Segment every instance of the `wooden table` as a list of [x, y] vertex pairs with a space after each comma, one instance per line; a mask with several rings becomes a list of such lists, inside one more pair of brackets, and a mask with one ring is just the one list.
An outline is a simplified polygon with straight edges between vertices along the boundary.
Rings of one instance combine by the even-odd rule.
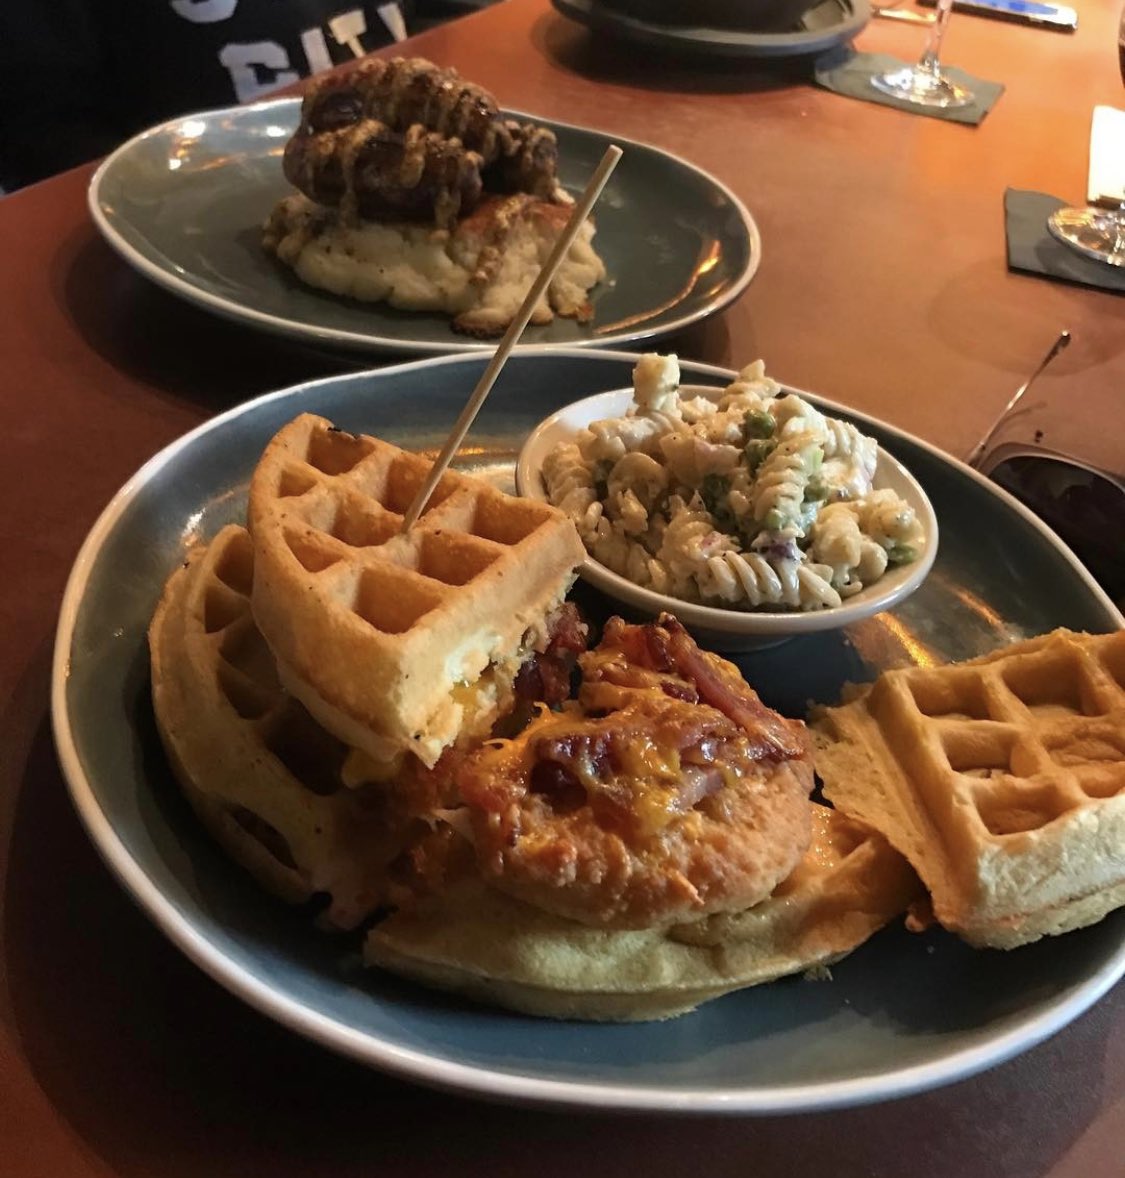
[[[880, 1107], [792, 1119], [611, 1119], [502, 1109], [412, 1088], [331, 1056], [254, 1014], [189, 965], [132, 906], [98, 861], [68, 803], [54, 755], [47, 712], [48, 658], [64, 577], [84, 534], [111, 493], [155, 450], [207, 416], [253, 394], [348, 365], [220, 321], [174, 300], [129, 271], [96, 236], [83, 204], [90, 166], [1, 200], [0, 469], [5, 509], [0, 521], [0, 864], [4, 948], [0, 1016], [0, 1172], [15, 1178], [111, 1175], [513, 1174], [793, 1174], [1117, 1178], [1125, 1173], [1125, 986], [1047, 1044], [968, 1083]], [[593, 40], [537, 0], [513, 0], [422, 37], [411, 48], [485, 83], [512, 106], [654, 142], [711, 170], [740, 194], [756, 215], [766, 244], [761, 271], [737, 306], [673, 342], [682, 355], [734, 365], [763, 354], [775, 375], [876, 414], [962, 454], [1065, 325], [1076, 338], [1042, 386], [1071, 405], [1057, 443], [1080, 438], [1092, 459], [1120, 469], [1124, 455], [1125, 303], [1122, 297], [1006, 272], [1001, 201], [1006, 185], [1082, 197], [1091, 106], [1122, 100], [1113, 50], [1116, 2], [1083, 3], [1079, 34], [1068, 37], [966, 17], [953, 18], [947, 60], [1007, 84], [1007, 94], [977, 130], [840, 98], [808, 86], [804, 69], [690, 68]], [[875, 21], [859, 46], [914, 57], [923, 36], [917, 27]]]

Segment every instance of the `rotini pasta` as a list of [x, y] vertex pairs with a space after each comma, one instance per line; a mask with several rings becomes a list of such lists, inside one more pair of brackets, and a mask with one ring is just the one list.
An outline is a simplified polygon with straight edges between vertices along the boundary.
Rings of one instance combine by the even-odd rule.
[[888, 552], [876, 541], [862, 531], [859, 524], [860, 505], [855, 502], [838, 502], [825, 506], [811, 528], [811, 542], [808, 552], [810, 559], [826, 566], [831, 570], [829, 578], [831, 585], [843, 596], [851, 596], [866, 584], [881, 577], [888, 564]]
[[557, 446], [545, 456], [542, 467], [543, 478], [548, 498], [570, 516], [584, 540], [596, 527], [603, 511], [591, 470], [583, 458], [576, 444], [565, 442]]
[[778, 531], [789, 528], [795, 529], [798, 535], [803, 535], [807, 524], [806, 497], [816, 501], [827, 497], [813, 487], [810, 479], [823, 463], [823, 448], [813, 432], [801, 432], [780, 441], [761, 463], [757, 470], [751, 495], [753, 517], [766, 531]]
[[614, 465], [607, 476], [607, 489], [611, 497], [627, 489], [632, 491], [647, 508], [651, 508], [664, 494], [669, 484], [669, 475], [660, 462], [648, 455], [638, 452], [623, 455]]
[[873, 490], [859, 504], [859, 526], [889, 553], [890, 558], [902, 561], [914, 559], [923, 537], [921, 526], [912, 509], [891, 490]]
[[925, 538], [911, 507], [892, 491], [872, 489], [878, 453], [876, 442], [850, 423], [829, 417], [767, 377], [760, 361], [743, 368], [737, 379], [717, 396], [681, 396], [677, 358], [649, 354], [634, 369], [635, 402], [623, 417], [594, 422], [573, 441], [559, 444], [543, 462], [543, 476], [548, 498], [571, 516], [593, 558], [636, 584], [687, 600], [735, 608], [811, 610], [832, 608], [882, 576], [890, 565], [914, 560]]

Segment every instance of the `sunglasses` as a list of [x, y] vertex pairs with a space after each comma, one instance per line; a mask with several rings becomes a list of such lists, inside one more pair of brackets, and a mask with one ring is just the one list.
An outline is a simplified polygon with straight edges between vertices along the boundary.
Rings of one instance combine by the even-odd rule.
[[969, 465], [998, 484], [1036, 514], [1069, 546], [1116, 604], [1125, 607], [1125, 554], [1121, 551], [1125, 538], [1125, 481], [1119, 475], [1097, 468], [1072, 456], [1024, 443], [989, 445], [1033, 381], [1070, 342], [1069, 332], [1063, 332], [1035, 372], [1013, 397], [967, 458]]
[[987, 454], [977, 468], [1033, 511], [1062, 538], [1115, 602], [1125, 607], [1125, 488], [1123, 480], [1068, 456], [1020, 446], [1002, 446]]

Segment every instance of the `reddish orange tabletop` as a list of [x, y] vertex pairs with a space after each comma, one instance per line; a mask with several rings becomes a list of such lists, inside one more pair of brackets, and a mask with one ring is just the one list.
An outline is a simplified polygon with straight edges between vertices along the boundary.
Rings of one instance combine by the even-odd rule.
[[[231, 324], [177, 301], [133, 272], [98, 238], [85, 209], [90, 164], [1, 200], [0, 467], [5, 508], [0, 523], [0, 1172], [18, 1178], [288, 1175], [520, 1175], [716, 1174], [1029, 1178], [1119, 1178], [1125, 1174], [1125, 991], [1121, 984], [1067, 1030], [1022, 1057], [954, 1087], [880, 1106], [790, 1119], [626, 1119], [505, 1109], [418, 1089], [334, 1057], [255, 1014], [200, 973], [143, 918], [102, 866], [71, 809], [55, 759], [47, 710], [48, 665], [60, 593], [82, 538], [109, 496], [148, 456], [203, 419], [257, 393], [357, 364]], [[843, 98], [810, 86], [807, 66], [688, 65], [591, 37], [540, 0], [511, 0], [417, 38], [408, 48], [492, 88], [506, 106], [654, 143], [712, 171], [747, 203], [762, 230], [763, 265], [735, 305], [668, 344], [685, 357], [738, 366], [761, 355], [778, 378], [879, 416], [959, 455], [969, 448], [1064, 326], [1075, 339], [1037, 388], [1066, 406], [1055, 444], [1119, 469], [1125, 457], [1125, 297], [1007, 271], [1001, 202], [1006, 187], [1040, 190], [1080, 203], [1085, 187], [1090, 116], [1094, 104], [1125, 102], [1114, 51], [1116, 0], [1084, 1], [1074, 36], [955, 15], [945, 59], [1008, 88], [982, 125], [973, 129]], [[859, 37], [859, 48], [915, 57], [924, 35], [916, 25], [877, 20]]]

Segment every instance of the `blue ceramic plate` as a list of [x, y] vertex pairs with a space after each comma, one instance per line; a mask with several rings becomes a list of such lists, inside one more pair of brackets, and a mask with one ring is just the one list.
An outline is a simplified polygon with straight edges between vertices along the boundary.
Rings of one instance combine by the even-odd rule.
[[[94, 173], [87, 198], [93, 220], [107, 241], [132, 267], [175, 294], [225, 317], [307, 342], [377, 352], [448, 353], [495, 348], [453, 333], [449, 317], [358, 302], [311, 288], [261, 248], [261, 225], [280, 197], [294, 191], [282, 174], [281, 155], [298, 122], [300, 101], [292, 98], [183, 116], [153, 128], [122, 145]], [[572, 194], [582, 191], [611, 141], [625, 152], [595, 207], [596, 243], [610, 276], [591, 293], [595, 319], [585, 326], [564, 318], [524, 332], [520, 348], [612, 346], [674, 333], [726, 306], [744, 290], [760, 264], [761, 244], [757, 226], [741, 201], [715, 178], [679, 158], [654, 147], [570, 125], [538, 120], [555, 131], [559, 141], [560, 180]]]
[[[177, 791], [160, 749], [149, 702], [145, 630], [164, 581], [190, 546], [244, 515], [246, 486], [257, 458], [271, 434], [300, 411], [317, 411], [349, 430], [375, 431], [408, 447], [433, 448], [441, 441], [486, 361], [463, 355], [319, 381], [263, 397], [214, 419], [157, 455], [124, 487], [102, 515], [79, 554], [65, 595], [56, 646], [53, 711], [60, 756], [77, 808], [106, 861], [159, 926], [205, 971], [258, 1009], [327, 1046], [404, 1077], [492, 1097], [541, 1103], [677, 1111], [799, 1111], [875, 1101], [954, 1081], [1020, 1052], [1077, 1017], [1125, 972], [1125, 909], [1095, 927], [1008, 953], [975, 951], [940, 930], [921, 936], [886, 929], [833, 969], [832, 983], [788, 979], [720, 999], [683, 1018], [662, 1024], [605, 1026], [540, 1021], [473, 1006], [359, 968], [357, 941], [315, 932], [307, 916], [265, 896], [213, 847]], [[841, 630], [813, 634], [741, 659], [742, 670], [770, 704], [800, 716], [810, 700], [835, 701], [844, 681], [869, 679], [886, 666], [967, 657], [1059, 625], [1106, 632], [1124, 621], [1058, 540], [1011, 500], [964, 466], [898, 431], [855, 417], [923, 484], [941, 521], [942, 547], [926, 584], [897, 609]], [[578, 397], [628, 384], [634, 356], [566, 351], [517, 355], [507, 365], [464, 450], [464, 466], [510, 481], [515, 455], [537, 421]], [[734, 374], [684, 363], [686, 380], [723, 384]], [[814, 399], [823, 409], [847, 417], [843, 407]]]

